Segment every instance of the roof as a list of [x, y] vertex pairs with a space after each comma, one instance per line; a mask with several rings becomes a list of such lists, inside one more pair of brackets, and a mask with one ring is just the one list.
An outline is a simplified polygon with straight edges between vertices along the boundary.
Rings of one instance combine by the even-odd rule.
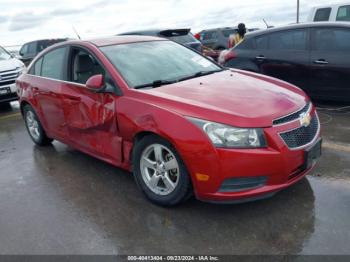
[[221, 30], [236, 30], [239, 28], [236, 26], [232, 26], [234, 27], [222, 27], [214, 28], [204, 29], [200, 32], [214, 31]]
[[324, 26], [331, 27], [346, 27], [350, 28], [350, 23], [348, 22], [313, 22], [311, 23], [305, 23], [293, 24], [271, 28], [247, 33], [247, 37], [262, 35], [269, 33], [285, 30], [292, 29], [304, 28], [319, 27], [326, 27]]
[[329, 4], [319, 5], [312, 7], [313, 11], [314, 9], [325, 8], [332, 8], [341, 6], [345, 6], [350, 5], [350, 2], [341, 2], [343, 3], [339, 3]]
[[157, 37], [147, 36], [130, 35], [127, 35], [123, 36], [115, 36], [107, 38], [102, 38], [87, 40], [83, 40], [84, 42], [88, 42], [93, 44], [99, 47], [105, 46], [112, 45], [124, 44], [141, 42], [158, 41], [166, 41], [166, 39]]
[[184, 35], [185, 35], [189, 34], [191, 29], [189, 28], [170, 28], [164, 29], [151, 29], [134, 31], [124, 32], [117, 35], [141, 35], [156, 36], [161, 35], [166, 37], [167, 36], [172, 36], [171, 33], [172, 32], [176, 32], [181, 33]]

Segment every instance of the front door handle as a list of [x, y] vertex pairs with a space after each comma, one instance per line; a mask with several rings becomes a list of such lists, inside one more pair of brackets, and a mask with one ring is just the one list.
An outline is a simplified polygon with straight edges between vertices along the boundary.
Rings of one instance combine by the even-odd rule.
[[256, 57], [256, 59], [261, 60], [267, 59], [264, 57], [266, 56], [260, 55]]
[[79, 97], [67, 95], [64, 95], [64, 99], [71, 101], [80, 102], [81, 100], [81, 98]]
[[317, 64], [324, 65], [329, 64], [329, 62], [323, 59], [318, 59], [320, 60], [315, 60], [314, 63]]

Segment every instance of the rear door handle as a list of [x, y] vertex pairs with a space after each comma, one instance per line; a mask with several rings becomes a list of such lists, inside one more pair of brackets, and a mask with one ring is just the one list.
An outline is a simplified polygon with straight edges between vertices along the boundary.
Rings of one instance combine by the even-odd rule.
[[314, 62], [315, 64], [319, 64], [324, 65], [329, 64], [329, 62], [323, 59], [318, 59], [320, 60], [315, 60]]
[[266, 58], [266, 57], [262, 55], [260, 55], [256, 57], [256, 59], [261, 60], [267, 59]]

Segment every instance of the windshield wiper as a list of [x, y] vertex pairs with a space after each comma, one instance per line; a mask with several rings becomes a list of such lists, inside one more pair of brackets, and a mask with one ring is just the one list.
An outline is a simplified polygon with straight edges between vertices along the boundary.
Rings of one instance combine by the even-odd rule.
[[195, 74], [180, 78], [176, 80], [156, 80], [151, 83], [144, 84], [135, 86], [134, 89], [140, 89], [148, 87], [150, 87], [154, 88], [159, 87], [163, 85], [171, 84], [182, 81], [188, 80], [194, 78], [208, 75], [219, 72], [224, 71], [224, 69], [218, 69], [220, 70], [204, 71], [200, 71], [195, 73]]
[[140, 89], [148, 87], [150, 87], [154, 88], [159, 87], [163, 85], [171, 84], [176, 82], [177, 81], [161, 80], [156, 80], [151, 83], [144, 84], [135, 86], [134, 89]]
[[195, 73], [195, 74], [181, 78], [176, 81], [177, 82], [188, 80], [190, 79], [199, 77], [208, 75], [219, 72], [223, 71], [223, 69], [218, 69], [220, 70], [204, 71], [200, 71]]

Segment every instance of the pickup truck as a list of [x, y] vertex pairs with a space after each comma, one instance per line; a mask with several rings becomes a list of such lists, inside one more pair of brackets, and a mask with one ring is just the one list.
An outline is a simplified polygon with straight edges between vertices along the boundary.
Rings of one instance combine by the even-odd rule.
[[19, 60], [15, 58], [10, 53], [0, 46], [0, 103], [7, 103], [18, 99], [16, 91], [16, 87], [15, 83], [16, 79], [20, 76], [25, 68], [25, 65]]

